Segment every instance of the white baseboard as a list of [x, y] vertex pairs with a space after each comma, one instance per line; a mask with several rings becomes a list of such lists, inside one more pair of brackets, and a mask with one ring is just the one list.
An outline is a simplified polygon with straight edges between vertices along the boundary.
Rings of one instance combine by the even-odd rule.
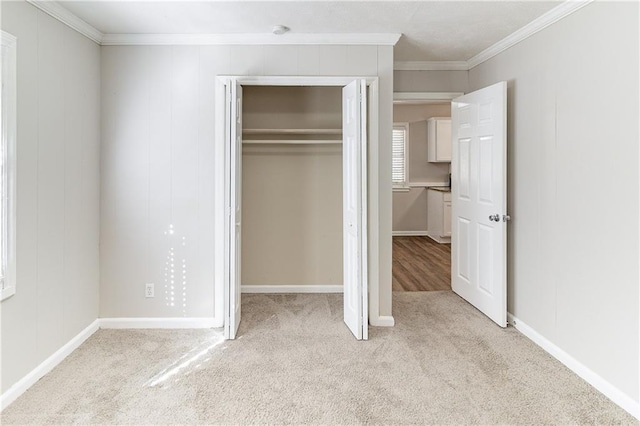
[[441, 244], [450, 244], [451, 242], [451, 237], [439, 237], [431, 235], [427, 235], [428, 237], [437, 242]]
[[384, 327], [392, 327], [395, 325], [395, 321], [393, 317], [391, 316], [380, 316], [376, 317], [370, 317], [369, 322], [371, 326]]
[[91, 324], [45, 360], [25, 376], [13, 385], [5, 392], [0, 397], [0, 412], [8, 406], [40, 379], [54, 368], [93, 334], [99, 329], [99, 320], [95, 320]]
[[211, 328], [218, 328], [223, 326], [218, 318], [185, 318], [179, 317], [177, 318], [100, 318], [99, 321], [100, 328], [105, 329], [188, 329]]
[[343, 285], [241, 285], [241, 293], [343, 293]]
[[427, 231], [393, 231], [391, 236], [428, 236], [428, 235]]
[[580, 362], [567, 353], [517, 318], [508, 312], [508, 320], [511, 325], [571, 370], [619, 406], [638, 419], [640, 419], [640, 404], [622, 391]]

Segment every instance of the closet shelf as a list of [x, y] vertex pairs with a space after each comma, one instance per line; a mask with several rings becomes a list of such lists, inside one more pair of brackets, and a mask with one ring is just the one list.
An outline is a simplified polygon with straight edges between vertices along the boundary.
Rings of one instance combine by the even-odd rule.
[[248, 140], [243, 140], [243, 144], [279, 144], [302, 145], [312, 145], [335, 144], [342, 144], [342, 139], [324, 140], [299, 139], [295, 140], [275, 140], [255, 139], [251, 140], [247, 139]]
[[295, 129], [291, 128], [271, 129], [262, 129], [252, 128], [250, 129], [243, 129], [243, 134], [264, 134], [262, 135], [271, 134], [300, 134], [307, 135], [311, 134], [322, 135], [338, 135], [342, 134], [342, 129]]

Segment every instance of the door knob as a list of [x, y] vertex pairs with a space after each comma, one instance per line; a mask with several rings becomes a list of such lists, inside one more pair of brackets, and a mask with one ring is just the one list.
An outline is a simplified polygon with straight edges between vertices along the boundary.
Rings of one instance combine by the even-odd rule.
[[500, 217], [499, 214], [495, 214], [493, 215], [489, 215], [489, 220], [492, 221], [498, 222], [500, 221]]

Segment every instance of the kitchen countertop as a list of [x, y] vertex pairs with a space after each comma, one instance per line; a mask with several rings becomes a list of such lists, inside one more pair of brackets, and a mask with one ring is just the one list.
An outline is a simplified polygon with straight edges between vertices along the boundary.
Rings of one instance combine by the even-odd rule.
[[440, 192], [448, 193], [451, 192], [451, 188], [448, 186], [439, 186], [435, 187], [428, 187], [428, 189]]

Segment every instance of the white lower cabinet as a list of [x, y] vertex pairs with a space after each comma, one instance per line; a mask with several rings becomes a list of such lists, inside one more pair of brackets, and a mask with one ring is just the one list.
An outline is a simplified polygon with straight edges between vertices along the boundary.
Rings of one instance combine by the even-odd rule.
[[439, 243], [450, 243], [451, 239], [451, 222], [452, 218], [451, 203], [451, 193], [449, 188], [437, 189], [429, 188], [427, 196], [427, 235]]

